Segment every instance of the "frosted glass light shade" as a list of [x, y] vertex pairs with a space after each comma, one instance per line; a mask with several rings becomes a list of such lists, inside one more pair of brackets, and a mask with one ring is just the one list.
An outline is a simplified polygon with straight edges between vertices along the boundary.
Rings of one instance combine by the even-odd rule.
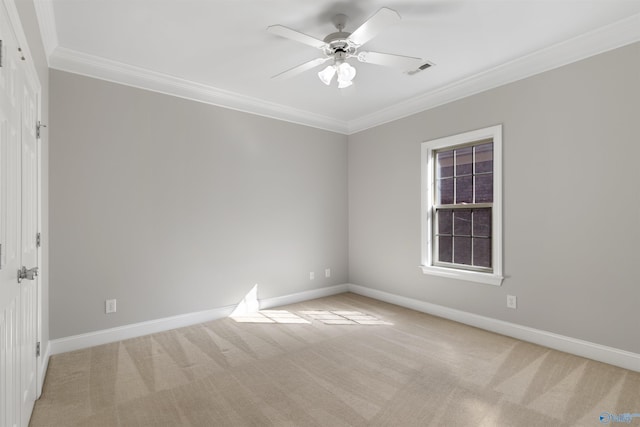
[[323, 69], [322, 71], [318, 72], [318, 76], [323, 83], [329, 86], [333, 78], [336, 73], [336, 69], [334, 65], [330, 65]]
[[338, 79], [338, 88], [340, 89], [348, 87], [352, 85], [352, 81], [346, 80], [342, 80]]
[[345, 62], [338, 64], [330, 65], [321, 71], [317, 73], [321, 81], [326, 85], [330, 85], [335, 75], [337, 74], [338, 88], [345, 88], [352, 85], [352, 81], [356, 74], [356, 68]]
[[337, 67], [338, 81], [351, 82], [356, 74], [356, 69], [352, 66], [346, 62], [343, 62]]

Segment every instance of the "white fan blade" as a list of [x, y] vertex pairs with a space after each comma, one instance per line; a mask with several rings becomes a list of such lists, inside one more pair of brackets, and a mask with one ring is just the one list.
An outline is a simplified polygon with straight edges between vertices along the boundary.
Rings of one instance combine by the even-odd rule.
[[326, 57], [324, 58], [319, 58], [309, 61], [290, 69], [276, 75], [271, 78], [273, 79], [282, 79], [292, 77], [303, 72], [322, 64], [330, 59], [330, 57]]
[[357, 55], [357, 59], [361, 62], [399, 68], [406, 71], [414, 70], [421, 66], [425, 60], [419, 58], [375, 52], [361, 52]]
[[308, 35], [297, 31], [287, 27], [280, 25], [274, 25], [267, 28], [270, 33], [296, 41], [319, 49], [323, 49], [327, 45], [324, 41], [320, 40]]
[[395, 10], [383, 7], [351, 34], [351, 35], [347, 38], [357, 46], [361, 46], [370, 40], [387, 27], [400, 21], [401, 17]]

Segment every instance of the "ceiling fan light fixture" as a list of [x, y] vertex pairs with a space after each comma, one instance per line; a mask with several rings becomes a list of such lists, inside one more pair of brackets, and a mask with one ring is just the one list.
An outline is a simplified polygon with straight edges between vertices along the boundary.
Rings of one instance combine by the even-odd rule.
[[351, 83], [356, 74], [356, 69], [352, 66], [346, 62], [343, 62], [337, 66], [338, 81], [347, 82]]
[[334, 65], [330, 65], [321, 71], [317, 73], [319, 78], [324, 84], [329, 85], [330, 85], [333, 78], [336, 73], [336, 69]]
[[315, 67], [332, 59], [333, 64], [318, 72], [318, 76], [323, 83], [329, 86], [337, 74], [338, 88], [345, 88], [351, 86], [357, 70], [345, 60], [355, 58], [360, 62], [402, 69], [411, 75], [433, 64], [424, 64], [424, 59], [388, 53], [359, 51], [360, 48], [379, 33], [388, 27], [398, 22], [401, 18], [397, 11], [383, 7], [351, 33], [345, 31], [347, 17], [343, 14], [335, 15], [332, 21], [338, 31], [328, 35], [322, 40], [281, 25], [271, 25], [266, 29], [273, 34], [293, 40], [321, 50], [324, 56], [306, 62], [272, 77], [280, 79], [286, 77], [291, 77]]
[[320, 80], [326, 85], [330, 85], [333, 79], [333, 77], [337, 75], [338, 88], [345, 88], [352, 85], [352, 81], [356, 74], [356, 68], [345, 62], [341, 62], [338, 64], [329, 65], [321, 71], [317, 73]]

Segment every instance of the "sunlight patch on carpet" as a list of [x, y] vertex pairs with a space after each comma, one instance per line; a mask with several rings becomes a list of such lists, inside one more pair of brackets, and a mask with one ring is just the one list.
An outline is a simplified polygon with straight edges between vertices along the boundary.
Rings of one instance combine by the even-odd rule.
[[291, 324], [310, 324], [309, 321], [297, 315], [286, 310], [262, 310], [257, 312], [242, 314], [238, 314], [230, 316], [234, 321], [241, 323], [268, 323]]
[[321, 310], [310, 310], [306, 311], [301, 311], [300, 314], [307, 316], [315, 320], [321, 321], [323, 323], [333, 325], [347, 325], [352, 324], [365, 325], [391, 325], [393, 324], [377, 318], [377, 317], [357, 311], [345, 311], [337, 310], [333, 311]]
[[311, 324], [311, 321], [306, 319], [316, 320], [328, 325], [392, 325], [392, 323], [382, 320], [372, 315], [366, 314], [359, 311], [347, 310], [307, 310], [298, 312], [301, 316], [287, 310], [259, 310], [260, 304], [257, 296], [258, 290], [258, 283], [251, 288], [251, 289], [238, 304], [229, 317], [239, 323], [287, 324]]

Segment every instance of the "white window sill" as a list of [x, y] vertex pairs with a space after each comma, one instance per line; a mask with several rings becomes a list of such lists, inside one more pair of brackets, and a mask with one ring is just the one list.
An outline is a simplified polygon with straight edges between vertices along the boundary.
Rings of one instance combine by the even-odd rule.
[[497, 286], [501, 286], [504, 277], [497, 274], [463, 270], [457, 270], [441, 267], [420, 265], [420, 267], [425, 275], [426, 274], [455, 279]]

